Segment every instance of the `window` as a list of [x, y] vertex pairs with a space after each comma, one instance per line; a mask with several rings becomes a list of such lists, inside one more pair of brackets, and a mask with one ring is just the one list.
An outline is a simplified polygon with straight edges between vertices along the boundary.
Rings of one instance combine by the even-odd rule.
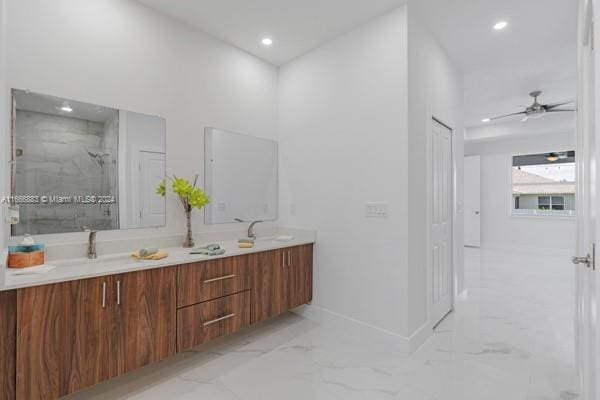
[[575, 216], [575, 151], [559, 151], [548, 153], [513, 156], [512, 171], [512, 179], [513, 215], [558, 216]]
[[565, 200], [564, 196], [538, 196], [538, 210], [564, 210]]

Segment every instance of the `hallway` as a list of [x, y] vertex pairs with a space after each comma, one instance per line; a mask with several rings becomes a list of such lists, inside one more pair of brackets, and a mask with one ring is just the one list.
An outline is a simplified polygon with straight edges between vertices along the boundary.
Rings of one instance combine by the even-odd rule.
[[287, 315], [202, 348], [70, 397], [70, 399], [209, 399], [213, 400], [324, 399], [479, 400], [577, 400], [573, 348], [573, 273], [566, 252], [541, 252], [466, 248], [465, 252], [468, 296], [458, 300], [456, 310], [441, 323], [432, 338], [415, 354], [409, 357], [395, 349], [373, 341], [359, 340], [347, 332], [330, 326], [325, 327], [295, 314]]

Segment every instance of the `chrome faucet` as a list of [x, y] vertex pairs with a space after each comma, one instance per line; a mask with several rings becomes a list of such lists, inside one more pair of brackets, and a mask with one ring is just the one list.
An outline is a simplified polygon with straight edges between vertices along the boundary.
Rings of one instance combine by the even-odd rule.
[[93, 230], [90, 228], [86, 226], [82, 226], [82, 230], [89, 233], [88, 241], [87, 258], [90, 259], [95, 259], [97, 258], [96, 247], [96, 239], [97, 231]]
[[[256, 220], [256, 221], [251, 222], [248, 228], [247, 237], [249, 238], [256, 239], [257, 236], [256, 235], [254, 232], [254, 226], [259, 223], [263, 223], [265, 221], [260, 220]], [[247, 222], [243, 220], [238, 218], [235, 218], [235, 221], [240, 222]]]

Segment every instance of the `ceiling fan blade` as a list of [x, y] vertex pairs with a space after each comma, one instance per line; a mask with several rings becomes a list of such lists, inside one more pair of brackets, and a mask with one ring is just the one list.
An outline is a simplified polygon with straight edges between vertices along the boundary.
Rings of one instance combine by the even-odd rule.
[[576, 109], [550, 109], [545, 112], [575, 112], [578, 110]]
[[567, 101], [563, 102], [555, 103], [548, 104], [544, 106], [546, 110], [551, 110], [558, 107], [565, 105], [574, 103], [574, 101]]
[[493, 117], [495, 118], [490, 118], [491, 121], [494, 120], [519, 115], [523, 115], [528, 113], [525, 111], [522, 112], [514, 113], [501, 116]]

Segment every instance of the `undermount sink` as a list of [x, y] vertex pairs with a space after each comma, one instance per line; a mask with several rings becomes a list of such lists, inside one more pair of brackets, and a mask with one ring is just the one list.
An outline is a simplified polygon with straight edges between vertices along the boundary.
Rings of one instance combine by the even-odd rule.
[[121, 254], [117, 255], [113, 255], [101, 256], [95, 259], [80, 258], [64, 260], [60, 260], [55, 262], [49, 262], [57, 267], [71, 267], [91, 265], [97, 264], [101, 264], [106, 266], [117, 265], [122, 265], [126, 263], [130, 263], [134, 260], [128, 255]]

